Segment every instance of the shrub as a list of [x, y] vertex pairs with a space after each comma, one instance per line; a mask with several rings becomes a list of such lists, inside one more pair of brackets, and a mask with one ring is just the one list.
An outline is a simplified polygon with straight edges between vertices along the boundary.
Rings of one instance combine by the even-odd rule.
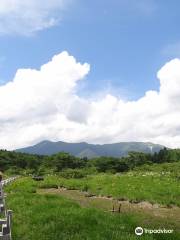
[[69, 179], [72, 178], [77, 178], [77, 179], [86, 177], [86, 175], [85, 171], [84, 171], [80, 169], [67, 169], [59, 173], [61, 177]]

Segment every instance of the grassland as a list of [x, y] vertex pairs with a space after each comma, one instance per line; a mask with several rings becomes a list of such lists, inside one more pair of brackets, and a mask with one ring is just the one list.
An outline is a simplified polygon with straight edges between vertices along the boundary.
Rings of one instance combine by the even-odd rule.
[[[156, 234], [152, 235], [144, 234], [140, 239], [166, 239], [173, 240], [180, 239], [180, 234], [177, 229], [180, 229], [180, 223], [178, 222], [180, 201], [179, 174], [179, 163], [166, 164], [150, 166], [144, 166], [133, 171], [123, 174], [100, 174], [90, 175], [81, 179], [68, 179], [57, 176], [47, 176], [43, 182], [35, 182], [29, 177], [23, 177], [6, 187], [8, 207], [13, 210], [13, 240], [72, 240], [107, 240], [125, 240], [138, 239], [134, 233], [135, 226], [140, 226], [152, 229], [163, 228], [167, 228], [174, 229], [174, 234]], [[134, 208], [130, 210], [122, 211], [121, 214], [114, 214], [106, 211], [111, 208], [111, 202], [104, 199], [97, 199], [85, 198], [80, 191], [85, 191], [89, 193], [108, 197], [112, 196], [116, 199], [127, 199], [133, 202], [144, 201], [162, 204], [170, 208], [158, 208], [159, 212], [155, 209], [147, 211], [144, 209], [138, 211]], [[66, 187], [70, 191], [61, 191], [61, 187]]]
[[[34, 183], [31, 179], [25, 178], [18, 180], [7, 188], [8, 196], [7, 203], [8, 201], [8, 207], [14, 210], [13, 219], [13, 240], [51, 240], [49, 239], [58, 240], [62, 239], [64, 240], [71, 239], [75, 240], [88, 239], [108, 239], [136, 239], [133, 232], [137, 222], [135, 216], [129, 215], [115, 216], [95, 208], [83, 208], [78, 204], [65, 198], [55, 195], [44, 194], [44, 195], [36, 193], [37, 184]], [[144, 237], [141, 239], [153, 239], [150, 237]]]
[[160, 165], [145, 166], [124, 174], [100, 174], [90, 175], [85, 178], [79, 179], [68, 179], [57, 176], [52, 176], [46, 177], [44, 182], [38, 186], [44, 188], [59, 187], [57, 186], [65, 187], [68, 189], [78, 189], [82, 191], [86, 191], [92, 194], [106, 196], [111, 196], [117, 199], [120, 199], [136, 201], [148, 201], [152, 203], [157, 203], [169, 206], [174, 205], [180, 206], [180, 179], [179, 175], [180, 163], [168, 163]]

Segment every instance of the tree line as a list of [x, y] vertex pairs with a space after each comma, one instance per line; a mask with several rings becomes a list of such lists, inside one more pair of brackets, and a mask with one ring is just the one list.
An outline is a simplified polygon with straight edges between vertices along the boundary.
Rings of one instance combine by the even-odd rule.
[[80, 158], [73, 156], [68, 153], [62, 152], [49, 156], [38, 155], [22, 153], [13, 151], [0, 150], [0, 169], [2, 172], [7, 171], [14, 174], [21, 174], [22, 172], [28, 174], [37, 174], [56, 173], [61, 172], [68, 169], [70, 174], [79, 174], [79, 169], [93, 169], [98, 172], [114, 172], [112, 173], [121, 172], [125, 172], [131, 170], [136, 167], [142, 165], [147, 164], [171, 162], [175, 162], [179, 161], [180, 157], [180, 149], [170, 150], [165, 148], [156, 153], [152, 154], [137, 152], [130, 152], [127, 156], [119, 158], [107, 156], [102, 157], [98, 157], [91, 159], [84, 158]]

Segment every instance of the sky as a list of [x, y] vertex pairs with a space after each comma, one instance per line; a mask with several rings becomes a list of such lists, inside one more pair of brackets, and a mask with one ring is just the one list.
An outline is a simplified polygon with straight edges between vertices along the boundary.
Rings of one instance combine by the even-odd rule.
[[180, 32], [179, 28], [180, 16], [180, 2], [176, 0], [159, 1], [151, 0], [101, 0], [97, 1], [69, 0], [1, 0], [0, 5], [0, 148], [14, 149], [35, 144], [43, 140], [75, 142], [85, 141], [91, 143], [111, 143], [125, 141], [141, 141], [157, 143], [174, 148], [180, 147], [180, 108], [179, 104], [180, 96]]

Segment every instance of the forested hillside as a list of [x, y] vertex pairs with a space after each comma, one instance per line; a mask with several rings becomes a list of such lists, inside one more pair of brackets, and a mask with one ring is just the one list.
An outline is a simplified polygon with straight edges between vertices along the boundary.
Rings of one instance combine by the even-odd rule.
[[33, 146], [28, 147], [24, 148], [18, 149], [15, 151], [32, 154], [46, 155], [50, 155], [55, 154], [59, 152], [67, 152], [75, 156], [80, 157], [86, 157], [90, 159], [96, 157], [105, 156], [118, 157], [127, 156], [128, 152], [133, 151], [139, 152], [150, 153], [159, 152], [164, 146], [158, 144], [154, 144], [149, 142], [123, 142], [108, 144], [89, 144], [85, 142], [75, 143], [71, 143], [59, 141], [57, 142], [47, 141], [47, 140], [39, 143]]
[[173, 150], [169, 150], [165, 148], [156, 153], [152, 154], [137, 152], [131, 152], [125, 157], [118, 158], [112, 157], [97, 157], [89, 160], [86, 158], [81, 158], [62, 152], [49, 156], [38, 155], [21, 153], [12, 151], [0, 150], [0, 171], [10, 171], [11, 173], [18, 174], [28, 173], [37, 174], [43, 174], [51, 172], [59, 172], [66, 169], [76, 169], [78, 172], [82, 169], [94, 169], [94, 171], [103, 172], [123, 172], [134, 169], [135, 167], [140, 166], [146, 164], [150, 165], [154, 163], [176, 162], [180, 160], [180, 149]]

